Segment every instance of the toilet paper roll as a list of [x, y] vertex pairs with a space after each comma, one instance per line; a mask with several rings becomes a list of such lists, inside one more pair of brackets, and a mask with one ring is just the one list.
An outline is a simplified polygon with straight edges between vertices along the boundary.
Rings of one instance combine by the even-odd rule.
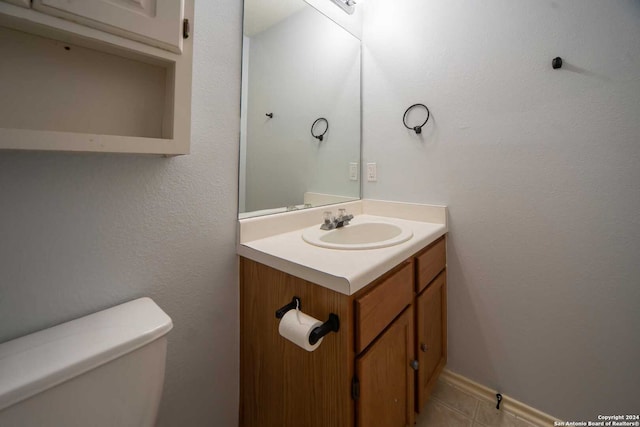
[[322, 337], [314, 346], [309, 343], [309, 336], [313, 329], [322, 325], [322, 322], [298, 310], [289, 310], [283, 317], [279, 324], [279, 331], [280, 335], [302, 348], [310, 352], [315, 350], [319, 346], [323, 339]]

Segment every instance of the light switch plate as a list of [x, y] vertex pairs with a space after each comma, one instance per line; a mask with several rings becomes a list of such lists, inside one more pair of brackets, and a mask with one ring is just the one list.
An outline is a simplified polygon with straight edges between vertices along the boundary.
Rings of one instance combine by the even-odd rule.
[[367, 163], [367, 181], [372, 182], [377, 181], [377, 164], [375, 163]]
[[349, 179], [352, 181], [358, 181], [358, 174], [359, 176], [358, 169], [358, 163], [356, 162], [350, 162], [349, 165]]

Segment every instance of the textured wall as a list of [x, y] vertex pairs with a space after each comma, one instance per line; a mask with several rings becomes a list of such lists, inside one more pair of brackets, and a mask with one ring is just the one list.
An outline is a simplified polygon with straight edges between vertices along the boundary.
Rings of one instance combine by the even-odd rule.
[[[367, 0], [364, 27], [364, 161], [378, 162], [378, 183], [365, 183], [365, 197], [442, 204], [450, 206], [449, 275], [450, 368], [557, 417], [578, 419], [594, 418], [600, 413], [637, 413], [640, 378], [640, 148], [640, 7], [639, 1], [531, 0], [514, 1], [410, 0], [398, 2]], [[401, 118], [406, 106], [420, 101], [430, 106], [432, 118], [420, 137], [402, 127]], [[551, 70], [551, 60], [557, 55], [566, 59], [563, 70]]]
[[235, 249], [241, 46], [241, 3], [230, 0], [196, 3], [192, 123], [192, 155], [170, 158], [119, 155], [0, 152], [0, 342], [141, 296], [151, 296], [172, 318], [175, 325], [169, 336], [168, 366], [159, 424], [165, 426], [237, 426], [238, 398], [238, 299]]

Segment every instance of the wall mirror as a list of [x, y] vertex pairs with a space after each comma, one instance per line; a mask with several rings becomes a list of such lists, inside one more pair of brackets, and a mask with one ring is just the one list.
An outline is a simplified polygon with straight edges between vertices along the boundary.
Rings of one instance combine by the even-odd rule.
[[242, 218], [360, 199], [361, 108], [361, 41], [303, 0], [245, 0], [244, 7], [239, 196], [239, 216]]

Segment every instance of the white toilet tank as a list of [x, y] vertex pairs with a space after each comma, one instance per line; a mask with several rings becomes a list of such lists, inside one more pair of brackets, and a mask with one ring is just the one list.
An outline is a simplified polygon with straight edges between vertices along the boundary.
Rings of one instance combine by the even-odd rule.
[[166, 335], [173, 326], [170, 318], [149, 298], [141, 298], [66, 323], [0, 344], [0, 427], [141, 427], [154, 425], [162, 392], [164, 378], [166, 351]]

